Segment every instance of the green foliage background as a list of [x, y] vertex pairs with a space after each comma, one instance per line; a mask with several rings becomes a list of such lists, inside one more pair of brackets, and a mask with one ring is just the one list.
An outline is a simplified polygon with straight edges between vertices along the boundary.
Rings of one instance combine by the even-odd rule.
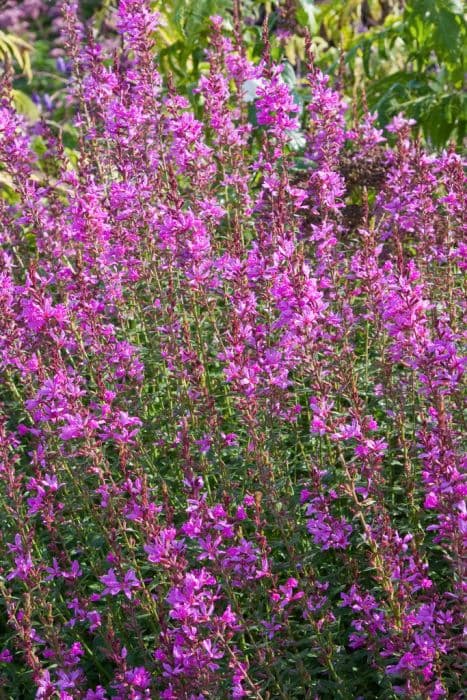
[[[238, 5], [242, 18], [242, 32], [247, 54], [257, 58], [262, 52], [262, 26], [266, 18], [270, 32], [273, 58], [286, 62], [286, 73], [293, 82], [299, 84], [303, 69], [305, 34], [309, 31], [317, 63], [335, 78], [339, 76], [347, 93], [365, 96], [359, 103], [378, 113], [382, 127], [401, 110], [415, 121], [429, 147], [439, 149], [452, 141], [461, 146], [466, 136], [467, 110], [465, 86], [465, 61], [467, 42], [467, 26], [462, 0], [316, 0], [282, 0], [277, 3], [254, 0], [239, 0]], [[209, 16], [221, 13], [233, 28], [234, 0], [156, 0], [152, 5], [161, 15], [163, 25], [156, 38], [157, 59], [164, 76], [171, 74], [176, 84], [190, 95], [205, 65], [205, 51], [209, 41]], [[64, 80], [57, 73], [51, 53], [55, 39], [53, 26], [42, 17], [31, 25], [28, 36], [20, 37], [8, 32], [0, 32], [0, 62], [14, 64], [17, 76], [16, 86], [18, 106], [31, 120], [38, 119], [39, 111], [30, 98], [35, 92], [51, 94], [55, 99], [64, 85]], [[81, 0], [83, 20], [94, 18], [100, 37], [112, 37], [112, 14], [118, 0]], [[53, 119], [67, 118], [59, 109]]]

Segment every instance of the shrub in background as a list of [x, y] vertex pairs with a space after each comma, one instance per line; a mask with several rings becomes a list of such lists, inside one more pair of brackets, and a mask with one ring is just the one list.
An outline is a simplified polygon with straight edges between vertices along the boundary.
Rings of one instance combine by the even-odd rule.
[[[452, 141], [462, 147], [466, 132], [465, 59], [467, 28], [462, 3], [457, 0], [381, 0], [344, 2], [332, 0], [316, 3], [311, 0], [281, 0], [275, 3], [257, 0], [152, 0], [151, 8], [160, 12], [161, 19], [153, 48], [161, 75], [172, 73], [177, 89], [189, 96], [206, 67], [205, 54], [210, 34], [210, 16], [214, 13], [221, 14], [230, 30], [238, 17], [237, 30], [241, 33], [246, 54], [252, 60], [260, 59], [262, 49], [261, 35], [263, 22], [267, 20], [271, 42], [271, 55], [275, 61], [285, 63], [285, 80], [299, 82], [306, 71], [305, 34], [310, 32], [316, 64], [326, 73], [340, 78], [346, 95], [351, 97], [356, 90], [365, 91], [369, 110], [377, 112], [379, 126], [385, 126], [401, 111], [417, 121], [413, 128], [420, 132], [430, 148], [440, 148]], [[16, 79], [16, 105], [29, 119], [38, 120], [37, 107], [27, 98], [32, 96], [46, 118], [64, 123], [68, 112], [62, 102], [64, 61], [60, 38], [60, 2], [49, 0], [4, 0], [0, 14], [0, 29], [9, 31], [7, 44], [0, 38], [0, 62], [6, 53], [21, 72]], [[94, 36], [109, 49], [118, 45], [118, 35], [115, 31], [115, 9], [118, 0], [79, 0], [80, 13], [87, 22], [91, 19]], [[11, 42], [23, 42], [12, 54]], [[356, 104], [360, 117], [365, 109]], [[32, 43], [28, 48], [24, 43], [25, 39]]]

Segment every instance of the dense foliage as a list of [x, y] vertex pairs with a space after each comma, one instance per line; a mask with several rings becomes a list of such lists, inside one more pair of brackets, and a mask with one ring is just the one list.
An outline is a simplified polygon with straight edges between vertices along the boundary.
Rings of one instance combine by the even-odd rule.
[[349, 105], [316, 64], [307, 37], [299, 75], [274, 59], [274, 40], [264, 28], [261, 52], [246, 47], [239, 11], [226, 23], [218, 14], [210, 17], [209, 51], [192, 92], [159, 73], [154, 56], [164, 28], [146, 0], [120, 0], [113, 27], [119, 41], [102, 42], [81, 25], [73, 2], [66, 3], [64, 17], [55, 18], [63, 79], [61, 109], [73, 115], [73, 123], [27, 120], [16, 111], [11, 71], [2, 78], [0, 112], [0, 452], [2, 532], [0, 538], [0, 695], [16, 699], [102, 700], [256, 698], [461, 698], [465, 682], [462, 651], [466, 571], [465, 459], [462, 454], [462, 273], [465, 268], [465, 196], [463, 162], [452, 148], [430, 155], [411, 134], [411, 120], [397, 114], [383, 134], [369, 111]]
[[[236, 14], [243, 19], [238, 26], [248, 58], [255, 60], [260, 58], [262, 25], [267, 18], [272, 56], [278, 62], [286, 62], [288, 75], [300, 79], [305, 61], [305, 33], [310, 32], [316, 65], [330, 75], [338, 75], [347, 96], [352, 97], [356, 90], [365, 92], [369, 110], [377, 112], [379, 126], [385, 126], [401, 111], [413, 119], [431, 148], [439, 148], [453, 141], [461, 145], [466, 136], [467, 102], [465, 87], [467, 27], [463, 3], [458, 0], [339, 0], [281, 0], [277, 3], [260, 0], [152, 0], [151, 8], [160, 12], [161, 20], [153, 47], [162, 76], [172, 75], [178, 90], [189, 96], [207, 65], [204, 57], [210, 34], [210, 15], [222, 14], [230, 30]], [[27, 98], [32, 95], [46, 116], [55, 120], [63, 120], [60, 96], [64, 77], [57, 73], [56, 58], [61, 73], [64, 51], [60, 40], [61, 28], [60, 0], [4, 0], [0, 12], [0, 62], [5, 52], [23, 73], [17, 81], [16, 105], [31, 118], [38, 119], [38, 108]], [[80, 0], [80, 13], [85, 21], [93, 20], [93, 30], [99, 41], [109, 47], [118, 45], [114, 10], [118, 0]]]

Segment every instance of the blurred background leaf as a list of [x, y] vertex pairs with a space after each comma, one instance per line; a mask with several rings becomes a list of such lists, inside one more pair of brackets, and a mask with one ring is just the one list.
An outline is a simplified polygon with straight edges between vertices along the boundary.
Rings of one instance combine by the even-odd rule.
[[0, 30], [0, 61], [6, 63], [15, 64], [28, 80], [30, 81], [32, 77], [31, 66], [31, 56], [32, 46], [22, 38], [13, 34]]

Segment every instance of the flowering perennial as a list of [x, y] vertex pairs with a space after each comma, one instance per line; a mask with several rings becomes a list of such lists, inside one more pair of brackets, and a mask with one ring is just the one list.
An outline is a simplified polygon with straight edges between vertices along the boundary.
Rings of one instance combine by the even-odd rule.
[[[146, 0], [119, 0], [118, 12], [119, 51], [110, 56], [80, 27], [73, 1], [64, 5], [66, 55], [73, 67], [69, 100], [75, 107], [73, 150], [49, 122], [30, 127], [13, 109], [8, 75], [3, 79], [0, 109], [0, 168], [9, 175], [0, 199], [0, 493], [2, 532], [0, 539], [0, 685], [8, 697], [101, 700], [244, 698], [461, 698], [463, 690], [462, 640], [465, 605], [467, 515], [465, 465], [461, 449], [463, 272], [465, 261], [463, 162], [452, 149], [433, 156], [410, 138], [410, 123], [400, 115], [383, 135], [370, 114], [352, 124], [343, 99], [309, 58], [305, 103], [299, 101], [266, 51], [260, 63], [250, 63], [239, 40], [214, 16], [206, 69], [190, 100], [158, 75], [152, 46], [159, 19]], [[299, 158], [295, 134], [304, 138]]]

